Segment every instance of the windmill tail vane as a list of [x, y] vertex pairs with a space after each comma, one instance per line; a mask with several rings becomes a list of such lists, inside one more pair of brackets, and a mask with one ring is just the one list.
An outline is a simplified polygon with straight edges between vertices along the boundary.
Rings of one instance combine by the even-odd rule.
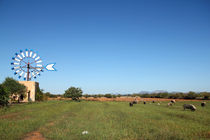
[[49, 71], [56, 71], [56, 69], [54, 67], [55, 63], [50, 63], [44, 66], [41, 58], [38, 54], [31, 50], [26, 49], [25, 51], [20, 50], [20, 52], [19, 53], [15, 53], [15, 57], [12, 58], [13, 62], [11, 62], [11, 65], [14, 67], [10, 68], [15, 71], [14, 74], [14, 75], [18, 75], [18, 78], [25, 78], [23, 79], [29, 81], [33, 78], [35, 79], [42, 74], [40, 73], [45, 71], [43, 70], [45, 69]]

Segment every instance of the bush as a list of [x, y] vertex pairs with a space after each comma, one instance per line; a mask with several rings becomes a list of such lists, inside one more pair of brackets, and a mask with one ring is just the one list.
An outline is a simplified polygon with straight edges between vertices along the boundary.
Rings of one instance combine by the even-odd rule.
[[35, 100], [38, 101], [43, 101], [44, 99], [44, 95], [43, 90], [42, 90], [38, 87], [37, 87], [35, 96]]
[[112, 95], [110, 94], [105, 94], [104, 97], [108, 98], [112, 98]]
[[112, 95], [112, 98], [116, 98], [117, 96], [116, 95]]
[[3, 87], [4, 86], [0, 85], [0, 106], [7, 106], [9, 102], [9, 94], [5, 92]]
[[119, 95], [118, 93], [117, 97], [121, 97], [120, 93]]
[[97, 97], [100, 98], [104, 96], [103, 94], [98, 94]]
[[95, 98], [99, 97], [97, 95], [93, 95], [94, 99]]
[[83, 90], [82, 92], [81, 88], [71, 87], [67, 89], [64, 94], [64, 97], [68, 98], [72, 98], [72, 100], [78, 101], [80, 96], [81, 98], [82, 96]]
[[86, 94], [82, 96], [86, 98], [90, 97], [90, 95]]
[[61, 96], [59, 95], [51, 94], [50, 92], [46, 92], [44, 95], [48, 97], [49, 99], [49, 97], [52, 98], [58, 98], [56, 97]]

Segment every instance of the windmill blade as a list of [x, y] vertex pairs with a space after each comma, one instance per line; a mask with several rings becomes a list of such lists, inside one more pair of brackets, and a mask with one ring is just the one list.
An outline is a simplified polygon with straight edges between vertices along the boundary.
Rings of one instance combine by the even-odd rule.
[[37, 68], [36, 66], [35, 70], [40, 71], [43, 69], [39, 67]]
[[23, 71], [19, 74], [19, 78], [18, 76], [19, 80], [22, 76], [24, 72]]
[[43, 61], [41, 60], [37, 61], [35, 62], [37, 63], [41, 63]]
[[29, 72], [29, 79], [31, 79], [31, 74]]
[[22, 60], [17, 59], [19, 58], [13, 57], [12, 60], [20, 62]]
[[33, 52], [31, 50], [30, 53], [29, 57], [32, 57]]
[[22, 60], [22, 58], [18, 53], [17, 57], [21, 60]]
[[15, 57], [15, 61], [21, 62], [20, 61], [20, 60], [16, 58]]
[[37, 55], [36, 53], [35, 53], [32, 58], [34, 59]]
[[26, 80], [27, 74], [26, 72], [24, 75], [24, 80]]
[[32, 74], [33, 78], [35, 75], [33, 71]]
[[15, 70], [20, 68], [20, 66], [16, 66], [18, 67], [13, 67], [12, 70]]
[[26, 57], [30, 56], [29, 55], [29, 53], [27, 49], [26, 48], [26, 52], [24, 53], [26, 53]]
[[25, 73], [24, 76], [25, 79], [27, 77], [27, 73]]
[[14, 75], [18, 74], [21, 70], [19, 69], [15, 71]]
[[40, 59], [39, 55], [36, 59], [35, 57], [35, 61], [38, 61], [36, 60]]
[[25, 55], [23, 51], [21, 51], [21, 54], [24, 59], [25, 57]]
[[40, 77], [40, 72], [36, 71], [36, 75], [39, 75]]
[[13, 63], [15, 65], [20, 65], [20, 63], [15, 63], [17, 62]]
[[36, 79], [37, 73], [32, 72], [32, 75], [34, 79]]
[[23, 71], [19, 74], [21, 76], [25, 73]]
[[37, 64], [37, 67], [43, 67], [43, 65], [41, 64]]
[[17, 73], [21, 71], [19, 68], [16, 72]]

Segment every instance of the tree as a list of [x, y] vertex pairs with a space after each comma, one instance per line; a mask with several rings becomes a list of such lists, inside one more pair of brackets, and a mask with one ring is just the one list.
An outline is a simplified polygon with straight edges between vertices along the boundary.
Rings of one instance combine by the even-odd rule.
[[71, 87], [67, 89], [64, 94], [64, 97], [69, 98], [73, 98], [71, 99], [76, 101], [79, 100], [79, 97], [82, 97], [83, 90], [82, 92], [81, 88]]
[[21, 84], [17, 81], [12, 78], [7, 77], [3, 83], [2, 82], [2, 86], [5, 92], [8, 96], [10, 96], [14, 94], [14, 95], [18, 95], [21, 96], [21, 94], [24, 98], [26, 95], [26, 88], [25, 86]]
[[118, 94], [117, 97], [121, 97], [121, 94]]
[[9, 94], [7, 94], [4, 90], [3, 86], [1, 84], [0, 87], [0, 106], [7, 106], [9, 102]]
[[189, 93], [188, 92], [184, 98], [187, 99], [194, 99], [198, 96], [197, 95], [195, 92], [191, 91]]
[[204, 97], [202, 98], [206, 100], [210, 99], [210, 93], [208, 92], [202, 92], [200, 93], [201, 97]]

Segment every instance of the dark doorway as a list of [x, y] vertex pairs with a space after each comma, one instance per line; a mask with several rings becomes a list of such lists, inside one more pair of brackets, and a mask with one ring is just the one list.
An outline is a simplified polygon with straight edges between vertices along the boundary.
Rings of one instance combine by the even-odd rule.
[[20, 95], [20, 100], [22, 101], [24, 98], [23, 94]]
[[28, 101], [31, 101], [30, 96], [30, 91], [28, 91]]

